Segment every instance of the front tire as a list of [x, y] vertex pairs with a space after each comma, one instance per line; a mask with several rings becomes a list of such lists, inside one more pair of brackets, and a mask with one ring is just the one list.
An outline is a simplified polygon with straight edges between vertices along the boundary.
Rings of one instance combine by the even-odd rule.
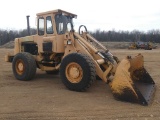
[[90, 87], [93, 82], [96, 78], [95, 79], [96, 73], [94, 63], [93, 63], [91, 58], [88, 56], [84, 54], [78, 53], [72, 53], [68, 55], [63, 59], [63, 60], [60, 67], [60, 76], [62, 81], [67, 88], [74, 91], [83, 91]]
[[31, 80], [35, 75], [37, 66], [36, 65], [35, 59], [34, 58], [31, 54], [26, 52], [21, 52], [23, 53], [18, 53], [14, 58], [12, 63], [12, 67], [13, 73], [16, 79], [17, 78], [19, 80], [28, 81], [26, 80]]

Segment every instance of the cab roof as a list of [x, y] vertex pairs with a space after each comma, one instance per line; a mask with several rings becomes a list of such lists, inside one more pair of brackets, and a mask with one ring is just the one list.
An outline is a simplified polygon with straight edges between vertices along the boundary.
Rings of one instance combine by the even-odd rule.
[[74, 18], [78, 17], [77, 16], [77, 15], [66, 11], [59, 9], [55, 9], [57, 10], [53, 10], [39, 13], [35, 14], [38, 16], [42, 16], [48, 14], [60, 14], [72, 16]]

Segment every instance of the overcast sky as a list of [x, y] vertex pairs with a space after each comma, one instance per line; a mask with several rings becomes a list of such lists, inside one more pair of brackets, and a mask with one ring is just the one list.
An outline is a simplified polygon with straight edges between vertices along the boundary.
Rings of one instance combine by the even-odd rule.
[[77, 19], [74, 20], [76, 30], [77, 30], [79, 25], [83, 24], [87, 26], [88, 30], [93, 31], [97, 29], [104, 30], [127, 30], [131, 31], [134, 30], [147, 31], [153, 29], [160, 29], [160, 0], [3, 0], [2, 2], [1, 0], [0, 11], [1, 18], [0, 21], [0, 29], [22, 29], [26, 28], [26, 15], [30, 15], [30, 26], [32, 27], [36, 27], [35, 24], [36, 13], [52, 10], [57, 9], [61, 9], [78, 15]]

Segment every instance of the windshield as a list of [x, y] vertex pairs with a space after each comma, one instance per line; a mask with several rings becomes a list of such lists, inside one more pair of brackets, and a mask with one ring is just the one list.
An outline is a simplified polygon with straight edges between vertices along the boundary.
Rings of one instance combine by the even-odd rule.
[[59, 34], [63, 34], [67, 31], [69, 31], [73, 30], [73, 28], [72, 17], [68, 16], [64, 16], [64, 15], [57, 14], [55, 17], [56, 25], [57, 33]]

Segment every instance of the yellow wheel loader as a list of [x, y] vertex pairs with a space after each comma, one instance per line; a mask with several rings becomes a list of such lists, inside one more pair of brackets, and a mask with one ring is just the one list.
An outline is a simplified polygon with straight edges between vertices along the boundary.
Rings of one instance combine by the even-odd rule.
[[[121, 61], [115, 56], [98, 41], [87, 32], [86, 26], [82, 25], [79, 28], [79, 32], [75, 32], [73, 25], [73, 18], [77, 18], [77, 15], [59, 9], [51, 11], [39, 13], [37, 15], [37, 34], [35, 35], [18, 38], [15, 39], [14, 55], [9, 54], [5, 56], [5, 61], [12, 62], [13, 73], [16, 79], [25, 81], [33, 79], [36, 73], [36, 69], [38, 68], [50, 74], [55, 74], [60, 73], [60, 77], [65, 86], [69, 89], [75, 91], [84, 91], [89, 88], [96, 78], [97, 75], [100, 78], [111, 87], [112, 92], [116, 99], [137, 103], [144, 105], [148, 105], [150, 103], [155, 90], [155, 83], [149, 74], [144, 67], [144, 63], [143, 56], [140, 54], [134, 57], [128, 56]], [[83, 27], [84, 31], [80, 31]]]
[[134, 42], [127, 48], [130, 49], [139, 49], [152, 50], [153, 46], [151, 42], [143, 42], [137, 41], [139, 42]]

